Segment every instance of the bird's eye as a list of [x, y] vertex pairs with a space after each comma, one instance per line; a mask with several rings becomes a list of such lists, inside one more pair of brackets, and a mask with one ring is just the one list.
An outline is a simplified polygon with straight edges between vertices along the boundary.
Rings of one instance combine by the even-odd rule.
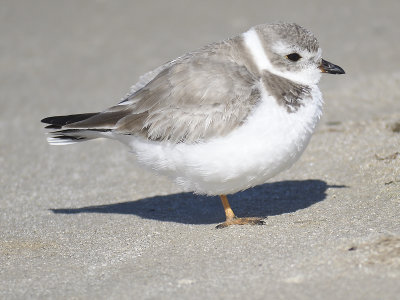
[[287, 55], [286, 54], [286, 58], [287, 58], [291, 61], [295, 62], [299, 60], [302, 57], [297, 53], [292, 53]]

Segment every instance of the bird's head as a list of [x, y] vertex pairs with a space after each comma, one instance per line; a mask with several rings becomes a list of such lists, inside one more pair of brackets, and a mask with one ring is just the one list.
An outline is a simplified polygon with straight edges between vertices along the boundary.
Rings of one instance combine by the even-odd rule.
[[279, 23], [277, 24], [271, 24], [261, 25], [254, 27], [255, 30], [260, 37], [261, 42], [270, 63], [270, 67], [272, 72], [292, 80], [305, 84], [314, 84], [318, 83], [322, 73], [339, 74], [345, 74], [344, 70], [340, 67], [327, 61], [322, 58], [322, 51], [316, 38], [310, 31], [294, 23]]

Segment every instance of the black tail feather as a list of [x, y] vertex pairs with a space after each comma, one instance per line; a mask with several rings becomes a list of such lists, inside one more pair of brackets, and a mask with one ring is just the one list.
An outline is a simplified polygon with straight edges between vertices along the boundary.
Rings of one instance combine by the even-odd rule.
[[47, 139], [50, 144], [55, 145], [66, 145], [98, 138], [101, 137], [101, 132], [109, 131], [110, 130], [94, 129], [63, 129], [63, 126], [86, 120], [98, 114], [99, 113], [87, 113], [83, 114], [79, 114], [59, 116], [54, 116], [45, 118], [40, 121], [49, 125], [44, 128], [48, 129], [52, 129], [55, 131], [50, 131]]
[[61, 129], [62, 126], [73, 123], [85, 120], [98, 114], [99, 113], [87, 113], [83, 114], [78, 114], [70, 115], [58, 116], [48, 117], [41, 120], [41, 122], [48, 124], [52, 124], [45, 127], [48, 129]]

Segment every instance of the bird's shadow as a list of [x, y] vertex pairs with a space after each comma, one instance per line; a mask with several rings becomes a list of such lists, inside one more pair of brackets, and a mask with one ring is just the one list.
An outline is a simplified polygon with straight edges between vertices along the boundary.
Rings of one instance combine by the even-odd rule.
[[[163, 196], [156, 196], [133, 201], [76, 208], [64, 208], [50, 209], [55, 214], [101, 213], [124, 214], [138, 215], [143, 218], [171, 222], [175, 222], [189, 224], [209, 224], [216, 223], [226, 220], [219, 197], [212, 197], [197, 195], [190, 193], [180, 193]], [[326, 192], [328, 188], [342, 188], [347, 186], [339, 185], [328, 185], [325, 181], [317, 180], [302, 180], [300, 181], [286, 181], [269, 183], [229, 196], [230, 203], [237, 216], [243, 217], [252, 216], [264, 217], [294, 212], [300, 209], [306, 208], [326, 198]]]

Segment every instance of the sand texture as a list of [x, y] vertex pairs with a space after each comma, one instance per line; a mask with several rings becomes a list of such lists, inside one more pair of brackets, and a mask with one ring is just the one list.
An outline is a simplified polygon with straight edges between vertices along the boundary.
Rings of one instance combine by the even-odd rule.
[[[400, 1], [171, 1], [20, 1], [2, 0], [0, 13], [0, 299], [400, 299], [400, 34]], [[238, 226], [216, 231], [215, 226], [225, 220], [220, 199], [183, 193], [169, 181], [138, 168], [132, 155], [118, 142], [98, 141], [63, 147], [48, 146], [40, 119], [51, 115], [99, 111], [114, 104], [128, 92], [129, 88], [143, 73], [186, 52], [244, 31], [252, 25], [280, 20], [296, 22], [313, 31], [319, 39], [325, 59], [344, 68], [347, 75], [339, 76], [324, 75], [320, 86], [325, 98], [324, 116], [304, 155], [293, 167], [265, 184], [232, 196], [230, 203], [238, 216], [265, 216], [266, 226]]]

